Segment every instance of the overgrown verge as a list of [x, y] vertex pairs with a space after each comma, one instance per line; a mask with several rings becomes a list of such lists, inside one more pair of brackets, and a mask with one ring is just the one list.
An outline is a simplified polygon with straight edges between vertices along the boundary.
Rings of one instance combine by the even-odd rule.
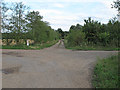
[[115, 51], [120, 50], [120, 48], [107, 47], [95, 46], [97, 47], [85, 46], [87, 47], [83, 46], [78, 46], [74, 47], [67, 47], [67, 49], [78, 50], [86, 50], [84, 51], [91, 50], [98, 50], [111, 51]]
[[3, 44], [2, 49], [27, 49], [25, 50], [30, 49], [37, 50], [49, 47], [57, 43], [59, 41], [57, 40], [53, 40], [55, 41], [46, 42], [48, 43], [36, 44], [28, 46], [24, 45], [4, 45]]
[[119, 55], [115, 56], [111, 56], [111, 57], [100, 60], [99, 59], [94, 69], [94, 73], [92, 82], [93, 86], [93, 87], [98, 88], [118, 88], [119, 87], [120, 89], [120, 85], [118, 84], [120, 84], [118, 80], [120, 80], [120, 73], [118, 72], [119, 68], [119, 63], [118, 65], [119, 61], [118, 62], [119, 58], [120, 52]]
[[77, 50], [86, 50], [84, 51], [91, 50], [98, 50], [111, 51], [119, 51], [120, 49], [119, 47], [109, 46], [107, 46], [103, 47], [105, 46], [93, 45], [95, 46], [91, 45], [87, 45], [73, 46], [69, 46], [66, 39], [65, 41], [64, 39], [64, 44], [66, 49]]
[[120, 34], [120, 22], [114, 19], [108, 20], [110, 21], [106, 24], [102, 24], [101, 22], [94, 20], [93, 20], [90, 18], [84, 20], [84, 25], [76, 24], [78, 25], [72, 25], [69, 30], [69, 34], [65, 37], [66, 41], [65, 40], [66, 46], [66, 48], [76, 50], [119, 50], [120, 48], [120, 44], [119, 42], [120, 36], [119, 32]]

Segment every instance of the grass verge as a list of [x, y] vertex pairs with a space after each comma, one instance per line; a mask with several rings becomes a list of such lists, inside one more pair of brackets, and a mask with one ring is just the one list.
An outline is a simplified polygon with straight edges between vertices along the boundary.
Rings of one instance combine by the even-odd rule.
[[56, 40], [52, 41], [48, 42], [50, 43], [37, 44], [32, 45], [28, 46], [24, 45], [4, 45], [3, 44], [2, 49], [22, 49], [29, 50], [27, 49], [37, 50], [49, 47], [57, 43], [58, 41], [59, 40]]
[[2, 49], [32, 49], [28, 46], [24, 45], [4, 45], [3, 44]]
[[118, 56], [111, 56], [111, 57], [100, 60], [99, 59], [94, 69], [94, 73], [92, 82], [93, 86], [93, 87], [98, 88], [118, 88], [119, 87], [120, 88], [119, 84], [120, 84], [118, 81], [118, 77], [120, 80], [120, 74], [118, 72], [118, 67], [119, 69], [118, 64], [119, 66], [118, 62], [119, 64], [118, 60]]
[[116, 51], [120, 50], [120, 48], [115, 48], [117, 47], [113, 48], [115, 47], [104, 47], [98, 46], [94, 47], [90, 46], [77, 46], [73, 47], [66, 47], [67, 49], [78, 50], [87, 50], [85, 51], [90, 50], [99, 50], [112, 51]]
[[91, 50], [98, 50], [111, 51], [116, 51], [120, 50], [120, 48], [119, 47], [115, 47], [109, 46], [110, 47], [105, 46], [107, 47], [99, 46], [76, 46], [72, 47], [68, 46], [67, 41], [68, 40], [64, 40], [64, 44], [66, 49], [77, 50], [86, 50], [84, 51]]
[[53, 46], [54, 45], [59, 41], [57, 40], [53, 40], [55, 41], [52, 41], [48, 43], [39, 44], [31, 45], [30, 48], [38, 50], [41, 49]]

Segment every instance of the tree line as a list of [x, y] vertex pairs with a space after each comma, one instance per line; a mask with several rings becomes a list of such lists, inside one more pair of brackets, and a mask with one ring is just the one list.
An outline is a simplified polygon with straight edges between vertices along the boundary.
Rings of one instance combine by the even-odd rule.
[[[67, 42], [66, 46], [68, 47], [81, 46], [102, 46], [106, 47], [104, 46], [113, 47], [120, 47], [120, 42], [119, 44], [120, 38], [120, 22], [115, 18], [114, 18], [110, 20], [109, 21], [107, 24], [101, 24], [101, 22], [93, 20], [89, 17], [89, 18], [84, 20], [84, 24], [83, 26], [79, 24], [75, 25], [73, 25], [70, 27], [68, 36], [66, 38]], [[118, 0], [112, 5], [112, 7], [117, 9], [119, 13], [120, 9], [120, 1]]]
[[115, 19], [110, 20], [107, 24], [101, 24], [100, 22], [93, 20], [90, 18], [86, 19], [88, 20], [84, 20], [84, 24], [85, 23], [83, 26], [79, 24], [78, 24], [75, 26], [73, 25], [70, 27], [69, 34], [66, 38], [67, 40], [68, 46], [77, 46], [88, 45], [95, 46], [93, 45], [106, 46], [110, 46], [108, 45], [113, 46], [120, 47], [119, 38], [120, 40], [120, 34], [119, 36], [120, 30], [120, 22], [119, 22]]
[[[43, 18], [38, 11], [30, 11], [29, 7], [28, 7], [21, 2], [17, 3], [12, 3], [12, 5], [7, 5], [6, 3], [2, 2], [2, 32], [5, 32], [2, 34], [2, 38], [7, 40], [7, 44], [9, 44], [9, 40], [8, 39], [16, 39], [14, 40], [18, 43], [16, 44], [20, 44], [20, 39], [24, 39], [26, 41], [27, 39], [31, 39], [35, 41], [35, 43], [42, 43], [58, 39], [64, 39], [64, 37], [67, 41], [67, 46], [71, 47], [72, 46], [86, 46], [90, 45], [92, 46], [96, 45], [103, 46], [111, 46], [120, 47], [119, 38], [120, 40], [120, 34], [119, 36], [120, 30], [120, 22], [118, 22], [116, 18], [111, 19], [107, 24], [102, 24], [101, 22], [93, 20], [89, 17], [89, 18], [84, 20], [84, 25], [76, 24], [78, 25], [72, 25], [70, 28], [69, 32], [65, 32], [60, 28], [59, 27], [56, 31], [50, 27], [49, 23], [45, 21], [43, 21]], [[115, 2], [114, 3], [112, 6], [113, 8], [117, 8], [118, 11], [120, 11], [120, 2], [119, 0]]]
[[43, 20], [43, 15], [42, 17], [38, 11], [30, 11], [30, 8], [25, 5], [21, 2], [17, 3], [18, 2], [13, 3], [10, 5], [9, 3], [5, 3], [3, 0], [1, 5], [2, 9], [2, 25], [1, 23], [2, 29], [2, 37], [3, 39], [7, 39], [7, 44], [9, 44], [10, 43], [8, 39], [14, 39], [18, 45], [19, 43], [20, 45], [20, 39], [24, 39], [26, 41], [27, 39], [31, 39], [34, 40], [35, 43], [44, 43], [48, 41], [56, 40], [60, 37], [58, 37], [58, 32], [57, 32], [53, 29], [51, 27], [48, 22], [44, 21]]

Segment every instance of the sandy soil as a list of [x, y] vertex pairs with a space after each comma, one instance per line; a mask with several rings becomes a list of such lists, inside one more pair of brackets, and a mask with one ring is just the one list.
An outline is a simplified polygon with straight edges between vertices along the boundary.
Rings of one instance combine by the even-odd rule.
[[2, 57], [3, 63], [2, 61], [3, 66], [2, 73], [3, 71], [2, 81], [3, 85], [2, 83], [3, 88], [90, 88], [92, 87], [91, 83], [91, 79], [92, 71], [97, 59], [107, 57], [114, 54], [117, 54], [117, 51], [74, 51], [65, 49], [64, 46], [63, 42], [59, 45], [60, 42], [55, 45], [49, 48], [47, 48], [40, 50], [10, 50], [4, 49], [3, 52]]

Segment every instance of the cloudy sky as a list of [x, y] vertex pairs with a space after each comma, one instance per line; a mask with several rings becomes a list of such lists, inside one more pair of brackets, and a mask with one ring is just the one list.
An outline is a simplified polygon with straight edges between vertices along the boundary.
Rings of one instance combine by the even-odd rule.
[[116, 10], [111, 8], [111, 4], [113, 3], [113, 0], [5, 0], [3, 1], [10, 2], [18, 2], [22, 1], [23, 3], [31, 8], [30, 10], [32, 10], [39, 11], [41, 16], [45, 17], [43, 19], [43, 20], [49, 22], [51, 27], [54, 29], [62, 28], [64, 31], [68, 31], [71, 25], [76, 25], [78, 23], [82, 25], [84, 24], [84, 19], [87, 19], [88, 17], [92, 17], [92, 19], [97, 20], [103, 23], [107, 23], [109, 19], [110, 19], [116, 16], [117, 12]]

